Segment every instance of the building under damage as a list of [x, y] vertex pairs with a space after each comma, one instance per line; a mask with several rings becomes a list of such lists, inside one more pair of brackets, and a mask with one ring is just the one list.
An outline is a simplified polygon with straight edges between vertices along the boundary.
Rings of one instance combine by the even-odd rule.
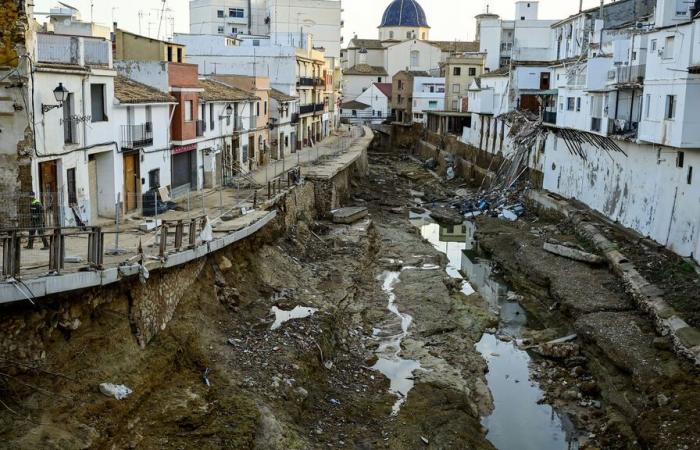
[[[525, 33], [518, 34], [509, 47], [512, 58], [500, 58], [501, 65], [473, 81], [469, 88], [469, 110], [471, 118], [462, 129], [460, 141], [493, 155], [502, 155], [523, 164], [540, 175], [542, 189], [581, 201], [610, 219], [649, 237], [679, 254], [700, 260], [700, 185], [695, 172], [700, 165], [700, 119], [693, 112], [693, 100], [700, 97], [700, 2], [621, 0], [579, 13], [550, 25], [548, 50], [544, 52], [539, 34], [533, 43]], [[482, 20], [480, 24], [482, 47], [489, 47], [485, 40], [496, 38]], [[434, 131], [450, 131], [434, 116], [428, 126]], [[516, 31], [520, 22], [537, 22], [536, 16], [514, 21]], [[499, 20], [491, 14], [487, 20]]]

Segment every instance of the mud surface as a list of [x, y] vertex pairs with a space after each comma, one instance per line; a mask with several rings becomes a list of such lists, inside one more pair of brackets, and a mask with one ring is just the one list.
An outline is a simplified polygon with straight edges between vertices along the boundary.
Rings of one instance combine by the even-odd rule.
[[[523, 404], [542, 403], [541, 411], [570, 419], [582, 436], [582, 449], [691, 449], [700, 447], [696, 413], [700, 408], [697, 370], [675, 357], [666, 341], [654, 334], [647, 318], [635, 311], [617, 279], [606, 269], [564, 260], [541, 250], [545, 238], [578, 245], [566, 227], [530, 215], [514, 223], [480, 217], [476, 236], [481, 256], [497, 262], [492, 273], [514, 294], [510, 306], [502, 304], [499, 324], [493, 295], [500, 285], [485, 283], [481, 295], [473, 293], [457, 265], [425, 239], [409, 219], [409, 213], [427, 214], [417, 203], [428, 205], [452, 196], [460, 182], [446, 186], [415, 164], [397, 157], [375, 155], [370, 158], [370, 178], [353, 182], [351, 205], [368, 207], [370, 217], [350, 226], [315, 220], [314, 210], [284, 220], [295, 224], [288, 233], [269, 231], [230, 248], [207, 260], [199, 278], [179, 305], [174, 318], [144, 350], [137, 345], [129, 319], [130, 298], [128, 285], [75, 328], [48, 337], [46, 360], [26, 365], [4, 359], [0, 364], [0, 449], [330, 449], [485, 449], [536, 448], [557, 448], [563, 442], [545, 438], [519, 446], [499, 424], [487, 421], [505, 392], [499, 390], [492, 396], [487, 387], [488, 362], [476, 348], [479, 341], [494, 356], [522, 357], [528, 347], [576, 332], [578, 339], [562, 347], [567, 354], [538, 356], [531, 351], [517, 368], [507, 367], [514, 377], [509, 389], [519, 382], [537, 384], [537, 395]], [[99, 392], [99, 383], [125, 384], [134, 392], [124, 400], [111, 399]], [[527, 328], [511, 316], [522, 306], [528, 315]], [[505, 435], [505, 440], [488, 440], [486, 427]], [[492, 365], [490, 376], [501, 372]]]

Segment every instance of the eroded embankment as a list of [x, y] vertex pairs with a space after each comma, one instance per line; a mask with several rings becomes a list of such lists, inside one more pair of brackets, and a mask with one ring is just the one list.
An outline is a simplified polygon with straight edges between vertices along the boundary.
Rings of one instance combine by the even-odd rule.
[[[313, 185], [298, 189], [279, 205], [280, 214], [273, 226], [213, 256], [149, 280], [150, 290], [136, 283], [54, 299], [35, 309], [25, 305], [4, 310], [3, 331], [15, 333], [20, 350], [0, 360], [0, 448], [26, 449], [131, 448], [157, 449], [168, 448], [373, 448], [490, 448], [478, 420], [490, 403], [483, 379], [485, 363], [473, 346], [493, 320], [479, 296], [463, 296], [441, 269], [401, 270], [407, 266], [444, 265], [442, 257], [410, 225], [405, 215], [397, 215], [385, 204], [388, 197], [407, 198], [409, 188], [383, 167], [355, 187], [371, 210], [372, 220], [344, 226], [317, 221]], [[401, 358], [418, 361], [422, 369], [413, 372], [413, 386], [395, 416], [391, 411], [398, 398], [381, 372], [373, 369], [379, 341], [374, 329], [391, 326], [396, 317], [387, 312], [387, 293], [378, 278], [388, 271], [402, 271], [394, 290], [398, 308], [413, 318], [410, 331], [401, 341]], [[143, 349], [135, 337], [134, 304], [144, 318], [157, 313], [177, 296], [172, 318]], [[276, 325], [273, 307], [287, 311], [299, 306], [316, 309], [315, 314]], [[134, 393], [124, 400], [110, 399], [99, 392], [98, 385], [105, 382], [127, 385]]]
[[700, 406], [697, 368], [673, 354], [669, 338], [657, 336], [649, 318], [635, 309], [620, 280], [606, 267], [597, 267], [559, 257], [544, 251], [543, 245], [547, 240], [590, 249], [587, 242], [578, 242], [570, 224], [549, 221], [532, 216], [514, 223], [490, 218], [478, 218], [476, 235], [481, 251], [496, 262], [505, 279], [523, 296], [523, 303], [538, 329], [532, 336], [534, 340], [541, 341], [576, 333], [583, 344], [571, 347], [575, 354], [563, 355], [555, 362], [547, 362], [538, 369], [538, 379], [546, 388], [548, 400], [562, 407], [605, 448], [639, 448], [662, 449], [696, 448], [700, 441], [695, 417]]

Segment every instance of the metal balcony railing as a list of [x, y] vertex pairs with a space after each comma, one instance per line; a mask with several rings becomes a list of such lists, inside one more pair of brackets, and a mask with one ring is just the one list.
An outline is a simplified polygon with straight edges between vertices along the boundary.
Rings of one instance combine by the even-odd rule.
[[623, 66], [617, 67], [616, 72], [616, 84], [639, 83], [643, 83], [645, 77], [646, 71], [646, 65], [633, 65], [631, 66]]
[[302, 115], [306, 114], [310, 114], [314, 112], [315, 106], [314, 104], [309, 104], [307, 105], [301, 105], [299, 114]]
[[291, 123], [293, 124], [295, 124], [299, 123], [299, 113], [293, 113], [291, 116]]
[[314, 78], [304, 77], [300, 77], [297, 82], [297, 86], [313, 87], [315, 84], [315, 80]]
[[323, 114], [325, 111], [325, 104], [323, 103], [318, 103], [314, 105], [314, 113], [318, 115]]
[[131, 149], [138, 149], [147, 147], [153, 145], [153, 136], [152, 125], [149, 121], [140, 125], [121, 125], [121, 142], [122, 148]]

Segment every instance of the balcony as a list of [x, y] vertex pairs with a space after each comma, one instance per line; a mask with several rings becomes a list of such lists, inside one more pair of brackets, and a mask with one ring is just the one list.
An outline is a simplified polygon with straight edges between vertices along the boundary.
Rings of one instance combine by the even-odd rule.
[[140, 149], [153, 145], [153, 137], [152, 124], [149, 122], [141, 125], [121, 125], [121, 145], [123, 149]]
[[204, 136], [204, 132], [206, 131], [206, 122], [203, 120], [197, 120], [196, 123], [196, 137], [200, 137]]
[[614, 78], [615, 84], [643, 84], [646, 72], [646, 65], [635, 65], [631, 66], [621, 66], [610, 72]]
[[598, 132], [598, 133], [602, 131], [602, 118], [592, 118], [591, 121], [591, 131], [594, 132]]
[[84, 66], [111, 66], [111, 43], [105, 39], [77, 36], [70, 36], [38, 33], [37, 36], [37, 56], [38, 62], [46, 63], [61, 64]]
[[243, 122], [242, 117], [238, 116], [236, 116], [232, 118], [233, 122], [233, 130], [235, 131], [239, 131], [243, 130]]
[[325, 111], [325, 104], [323, 103], [318, 103], [314, 105], [314, 113], [317, 115], [322, 115]]
[[314, 112], [315, 106], [314, 104], [310, 104], [306, 105], [301, 105], [299, 114], [302, 115], [311, 114]]
[[609, 132], [610, 135], [623, 136], [635, 136], [637, 132], [639, 127], [639, 123], [627, 120], [619, 119], [610, 119]]
[[291, 116], [291, 123], [294, 124], [298, 124], [299, 122], [299, 113], [293, 113]]
[[297, 81], [297, 86], [300, 87], [314, 87], [315, 85], [315, 80], [317, 79], [305, 77], [300, 77]]

